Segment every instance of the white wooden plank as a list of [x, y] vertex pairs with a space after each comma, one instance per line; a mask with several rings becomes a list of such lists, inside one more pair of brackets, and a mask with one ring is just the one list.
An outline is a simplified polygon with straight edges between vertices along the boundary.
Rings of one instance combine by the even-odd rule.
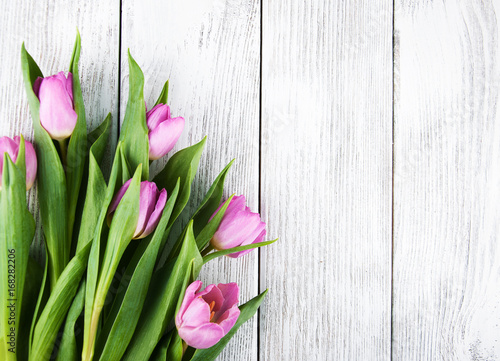
[[[260, 6], [257, 0], [232, 1], [178, 0], [167, 2], [122, 0], [122, 52], [121, 113], [123, 118], [128, 92], [128, 78], [127, 47], [145, 73], [145, 97], [148, 105], [154, 104], [166, 79], [170, 78], [169, 102], [174, 116], [183, 116], [186, 120], [186, 128], [172, 154], [177, 150], [197, 142], [208, 134], [208, 139], [194, 186], [193, 202], [188, 208], [192, 212], [218, 173], [233, 157], [237, 159], [226, 182], [226, 197], [233, 193], [246, 194], [251, 208], [256, 210], [258, 206], [259, 157], [259, 108]], [[219, 260], [203, 268], [201, 278], [205, 285], [212, 283], [239, 282], [241, 289], [240, 301], [245, 302], [258, 293], [258, 282], [257, 251], [237, 260], [227, 259]], [[218, 359], [222, 360], [257, 360], [257, 324], [255, 318], [242, 328]], [[153, 173], [159, 168], [159, 164], [153, 164]]]
[[[77, 26], [81, 32], [82, 48], [80, 62], [80, 72], [82, 88], [86, 109], [88, 128], [93, 130], [110, 111], [116, 124], [118, 107], [118, 53], [119, 23], [119, 0], [111, 1], [85, 0], [68, 2], [67, 1], [2, 1], [0, 5], [0, 36], [0, 83], [2, 87], [0, 94], [0, 136], [13, 136], [21, 133], [29, 140], [33, 139], [31, 120], [24, 88], [20, 63], [20, 51], [23, 40], [27, 49], [37, 62], [45, 75], [51, 75], [60, 71], [67, 71], [71, 58]], [[39, 246], [41, 221], [36, 208], [36, 187], [29, 192], [30, 209], [35, 213], [38, 229], [36, 237]], [[114, 126], [111, 141], [116, 142], [116, 126]]]
[[405, 1], [397, 0], [395, 12], [395, 151], [394, 226], [394, 259], [393, 360], [500, 360], [500, 247], [499, 243], [500, 197], [500, 117], [497, 111], [500, 73], [498, 16], [500, 9], [500, 1], [454, 0], [443, 2]]
[[262, 288], [269, 287], [270, 293], [261, 312], [260, 329], [260, 360], [390, 360], [391, 300], [392, 86], [392, 1], [369, 1], [343, 2], [314, 0], [305, 2], [289, 1], [265, 1], [263, 9], [262, 182], [261, 202], [271, 237], [280, 236], [279, 243], [262, 250], [261, 276]]

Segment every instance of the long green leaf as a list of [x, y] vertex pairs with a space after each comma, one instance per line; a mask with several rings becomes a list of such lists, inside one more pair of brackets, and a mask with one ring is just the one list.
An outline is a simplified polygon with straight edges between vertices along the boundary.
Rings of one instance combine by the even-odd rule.
[[51, 355], [58, 332], [66, 316], [67, 312], [78, 289], [81, 278], [86, 268], [91, 244], [88, 244], [85, 248], [80, 251], [71, 261], [67, 266], [56, 284], [38, 321], [34, 331], [33, 342], [32, 348], [30, 354], [30, 359], [39, 361], [49, 360]]
[[33, 85], [36, 79], [43, 76], [38, 66], [26, 50], [23, 43], [21, 51], [21, 59], [24, 82], [31, 112], [37, 152], [38, 169], [37, 167], [38, 195], [43, 229], [48, 250], [49, 274], [51, 288], [53, 288], [59, 276], [68, 262], [70, 253], [70, 239], [68, 231], [68, 206], [65, 174], [58, 153], [50, 136], [41, 125], [39, 118], [39, 101], [33, 90]]
[[266, 241], [252, 244], [244, 246], [241, 246], [223, 250], [217, 251], [209, 254], [203, 257], [203, 263], [205, 264], [210, 261], [218, 257], [238, 252], [242, 251], [261, 247], [269, 245], [277, 241], [279, 239], [275, 239], [275, 240]]
[[[100, 256], [100, 250], [101, 238], [109, 204], [110, 204], [115, 192], [115, 189], [121, 185], [121, 172], [122, 174], [121, 165], [122, 142], [118, 142], [109, 181], [106, 191], [105, 200], [100, 211], [98, 221], [94, 230], [93, 233], [92, 245], [88, 264], [86, 284], [85, 304], [84, 317], [84, 335], [89, 335], [92, 311], [99, 272]], [[87, 342], [84, 338], [84, 348]]]
[[234, 161], [233, 159], [220, 173], [216, 178], [212, 184], [198, 208], [192, 217], [194, 221], [194, 232], [196, 238], [199, 234], [209, 221], [210, 218], [215, 212], [220, 205], [223, 193], [224, 183], [228, 172]]
[[[49, 295], [47, 283], [48, 275], [48, 263], [46, 260], [42, 276], [42, 280], [35, 308], [31, 322], [31, 325], [29, 333], [29, 355], [31, 353], [33, 342], [34, 337], [35, 327], [40, 317], [41, 312], [45, 305]], [[46, 248], [47, 247], [43, 247], [43, 251], [45, 251], [45, 259], [47, 253]]]
[[146, 122], [146, 112], [143, 92], [144, 84], [144, 76], [142, 71], [131, 55], [129, 50], [128, 54], [129, 66], [129, 95], [123, 123], [121, 127], [119, 140], [123, 142], [123, 146], [124, 154], [132, 169], [136, 169], [142, 163], [142, 180], [147, 180], [149, 175], [149, 147], [148, 130]]
[[230, 340], [236, 333], [238, 329], [254, 315], [262, 302], [268, 290], [266, 290], [261, 294], [252, 299], [243, 305], [239, 307], [240, 311], [240, 315], [236, 323], [230, 331], [215, 345], [210, 348], [206, 349], [197, 349], [190, 361], [214, 361], [226, 346]]
[[31, 326], [37, 305], [38, 295], [40, 291], [44, 274], [43, 269], [32, 257], [29, 257], [22, 302], [23, 313], [20, 315], [21, 321], [18, 340], [18, 349], [17, 360], [27, 360], [29, 355], [30, 343], [30, 336]]
[[68, 233], [71, 240], [75, 218], [75, 214], [87, 156], [87, 131], [85, 111], [79, 76], [78, 65], [80, 55], [81, 43], [79, 31], [77, 34], [69, 70], [72, 74], [73, 78], [72, 84], [74, 108], [77, 115], [77, 121], [69, 142], [67, 157], [66, 172], [68, 203]]
[[167, 80], [164, 85], [162, 89], [162, 91], [159, 97], [154, 105], [155, 106], [159, 104], [167, 104], [168, 99], [169, 85], [169, 81]]
[[111, 124], [112, 118], [111, 113], [108, 113], [106, 117], [102, 123], [96, 128], [88, 134], [88, 142], [90, 143], [89, 154], [92, 153], [95, 159], [98, 164], [102, 164], [101, 163], [105, 154], [106, 148], [111, 130]]
[[100, 213], [104, 205], [107, 187], [101, 170], [98, 163], [98, 158], [102, 158], [102, 154], [106, 144], [109, 133], [110, 113], [103, 123], [105, 126], [102, 133], [91, 147], [89, 155], [89, 164], [88, 181], [86, 191], [86, 196], [81, 220], [82, 219], [78, 237], [77, 252], [92, 240], [98, 220], [96, 216]]
[[216, 232], [229, 205], [234, 195], [231, 195], [214, 216], [205, 226], [198, 235], [196, 239], [200, 251], [205, 248], [212, 238]]
[[192, 228], [194, 222], [190, 222], [187, 227], [182, 248], [178, 258], [175, 263], [171, 262], [167, 264], [156, 272], [153, 277], [146, 301], [148, 306], [144, 308], [139, 320], [136, 330], [125, 355], [122, 360], [132, 361], [149, 359], [156, 345], [166, 330], [169, 323], [173, 317], [180, 297], [184, 294], [188, 282], [191, 278], [193, 274], [198, 274], [202, 264], [202, 260], [197, 247]]
[[[93, 173], [90, 173], [90, 157], [94, 157], [95, 162], [94, 167], [95, 169], [95, 164], [101, 164], [107, 145], [110, 133], [111, 114], [109, 112], [104, 121], [87, 136], [87, 140], [89, 151], [89, 156], [86, 161], [76, 209], [74, 226], [72, 236], [71, 254], [73, 257], [76, 251], [81, 249], [82, 242], [78, 242], [82, 231], [82, 222], [88, 220], [88, 216], [83, 216], [85, 205], [89, 196], [88, 191], [90, 182], [89, 177], [93, 177]], [[94, 214], [99, 214], [99, 212], [92, 214], [92, 218], [95, 222], [97, 219]], [[93, 229], [87, 225], [83, 226], [88, 228]], [[103, 173], [102, 164], [101, 167], [101, 173]], [[104, 190], [106, 186], [104, 182]], [[91, 205], [87, 204], [87, 208]]]
[[98, 329], [99, 320], [111, 282], [114, 276], [122, 255], [129, 243], [132, 239], [136, 229], [139, 216], [139, 201], [140, 187], [141, 165], [139, 165], [129, 186], [123, 197], [120, 201], [114, 214], [112, 220], [103, 260], [99, 268], [99, 277], [92, 306], [92, 312], [90, 320], [90, 327], [85, 327], [88, 332], [84, 336], [84, 346], [81, 358], [85, 361], [92, 360]]
[[[206, 137], [199, 142], [199, 143], [179, 151], [171, 157], [162, 171], [152, 180], [157, 184], [160, 189], [165, 188], [170, 194], [176, 185], [178, 177], [181, 179], [179, 194], [171, 217], [169, 223], [169, 228], [171, 227], [186, 205], [189, 199], [191, 191], [191, 185], [196, 174], [203, 149], [206, 141]], [[163, 238], [161, 248], [163, 248], [166, 242], [166, 238]]]
[[[200, 252], [205, 248], [210, 241], [217, 230], [228, 207], [230, 202], [234, 195], [232, 195], [222, 206], [217, 212], [213, 218], [205, 226], [201, 231], [196, 238], [197, 245]], [[176, 243], [172, 249], [167, 259], [168, 260], [175, 259], [177, 256], [180, 248], [182, 244], [182, 235]]]
[[158, 343], [153, 353], [149, 359], [149, 361], [165, 361], [167, 356], [167, 353], [173, 333], [172, 331], [164, 335]]
[[[119, 309], [115, 317], [112, 312], [101, 332], [101, 344], [105, 342], [104, 348], [100, 357], [101, 361], [112, 360], [119, 360], [123, 355], [132, 337], [144, 304], [154, 267], [159, 251], [162, 238], [165, 231], [176, 200], [179, 188], [179, 182], [178, 182], [165, 207], [161, 218], [150, 243], [140, 259], [130, 281], [122, 302], [115, 300]], [[96, 355], [100, 355], [99, 346], [96, 351]], [[108, 334], [106, 328], [111, 328]]]
[[64, 326], [63, 333], [56, 360], [59, 361], [78, 361], [80, 356], [78, 352], [75, 327], [77, 321], [84, 308], [85, 286], [85, 280], [82, 280], [81, 284], [69, 310]]
[[17, 342], [20, 332], [20, 323], [22, 312], [22, 301], [29, 256], [29, 247], [33, 239], [35, 228], [35, 223], [27, 208], [26, 199], [26, 188], [24, 154], [24, 139], [20, 145], [17, 167], [11, 160], [7, 153], [2, 154], [4, 160], [3, 164], [2, 185], [0, 192], [0, 257], [2, 263], [0, 270], [0, 280], [4, 286], [2, 287], [0, 303], [0, 355], [3, 360], [16, 360]]
[[[225, 179], [228, 171], [234, 161], [231, 161], [216, 178], [212, 184], [198, 208], [194, 213], [191, 219], [194, 221], [193, 231], [198, 245], [198, 249], [201, 251], [206, 247], [217, 230], [218, 227], [233, 196], [229, 198], [209, 223], [210, 216], [212, 216], [219, 206], [221, 201]], [[182, 237], [181, 235], [170, 251], [167, 259], [170, 260], [177, 256], [182, 243]]]

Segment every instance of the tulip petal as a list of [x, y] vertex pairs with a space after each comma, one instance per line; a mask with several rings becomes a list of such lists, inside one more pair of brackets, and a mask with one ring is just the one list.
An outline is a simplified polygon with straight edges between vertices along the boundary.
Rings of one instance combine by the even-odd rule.
[[210, 310], [209, 305], [202, 297], [198, 296], [192, 300], [184, 313], [182, 317], [182, 322], [180, 327], [192, 327], [194, 328], [210, 322]]
[[[253, 249], [249, 249], [251, 250], [248, 250], [237, 252], [227, 255], [228, 257], [233, 258], [238, 258], [247, 254], [254, 250]], [[266, 233], [266, 230], [263, 230], [259, 235], [254, 241], [247, 244], [242, 244], [242, 246], [245, 245], [258, 243], [263, 241], [265, 237]]]
[[170, 119], [170, 108], [168, 105], [162, 104], [158, 104], [152, 109], [146, 113], [147, 123], [148, 128], [151, 130], [155, 129], [160, 123], [161, 122]]
[[235, 212], [224, 216], [217, 230], [212, 239], [213, 246], [217, 249], [226, 249], [236, 247], [242, 245], [251, 244], [265, 227], [265, 223], [260, 221], [260, 215], [256, 213], [244, 212]]
[[112, 200], [112, 201], [108, 210], [108, 216], [112, 214], [116, 209], [119, 203], [123, 197], [127, 190], [130, 184], [132, 179], [129, 179], [119, 190]]
[[36, 96], [39, 97], [39, 92], [41, 84], [43, 80], [43, 78], [38, 76], [34, 83], [33, 88], [33, 90]]
[[[29, 190], [33, 185], [36, 178], [37, 168], [37, 159], [35, 151], [33, 146], [30, 142], [25, 140], [25, 153], [26, 175], [26, 182], [27, 184], [26, 189]], [[20, 143], [20, 136], [15, 136], [14, 140], [18, 147]], [[16, 157], [17, 159], [17, 152]]]
[[143, 181], [142, 183], [141, 181], [140, 196], [139, 217], [136, 230], [133, 238], [141, 238], [143, 231], [146, 227], [149, 217], [153, 212], [156, 204], [158, 189], [154, 182]]
[[19, 144], [10, 138], [6, 136], [0, 138], [0, 188], [1, 190], [2, 180], [3, 168], [4, 158], [4, 154], [7, 153], [12, 161], [16, 162], [19, 149]]
[[240, 311], [237, 305], [233, 305], [230, 309], [226, 310], [221, 316], [217, 322], [222, 328], [224, 332], [224, 334], [227, 334], [235, 324], [237, 321], [240, 314]]
[[16, 162], [19, 149], [19, 142], [17, 142], [9, 137], [5, 136], [0, 138], [0, 172], [3, 168], [3, 163], [4, 153], [8, 153], [10, 158], [11, 158], [12, 162]]
[[214, 286], [211, 290], [204, 295], [202, 297], [205, 302], [209, 305], [213, 302], [215, 302], [214, 307], [212, 311], [216, 312], [220, 310], [224, 303], [224, 298], [222, 293], [220, 289], [219, 288]]
[[221, 283], [220, 282], [217, 286], [218, 288], [221, 292], [223, 296], [224, 300], [223, 304], [222, 309], [227, 309], [231, 307], [239, 302], [239, 287], [237, 283], [233, 282], [225, 284]]
[[213, 319], [211, 320], [214, 322], [220, 323], [222, 320], [221, 316], [229, 309], [235, 305], [237, 305], [239, 301], [239, 288], [237, 283], [233, 283], [221, 284], [223, 283], [218, 284], [217, 288], [220, 292], [222, 297], [222, 301], [220, 305], [217, 309]]
[[208, 323], [195, 328], [189, 327], [181, 327], [178, 331], [179, 336], [190, 346], [194, 348], [201, 349], [209, 348], [215, 345], [225, 335], [224, 331], [222, 327], [215, 323]]
[[[60, 79], [64, 81], [66, 86], [66, 90], [72, 101], [72, 103], [74, 99], [73, 96], [73, 78], [72, 73], [70, 73], [69, 71], [67, 79], [64, 75], [64, 72], [60, 72], [59, 75], [62, 75], [63, 79]], [[73, 106], [75, 105], [73, 104], [72, 104]]]
[[[224, 217], [229, 214], [234, 212], [235, 211], [241, 210], [245, 208], [245, 205], [246, 201], [245, 196], [241, 195], [239, 196], [234, 196], [231, 200], [226, 210]], [[219, 211], [224, 205], [227, 201], [227, 200], [221, 204], [210, 218], [209, 221], [213, 220], [212, 219]]]
[[162, 189], [156, 202], [155, 208], [152, 214], [150, 215], [146, 226], [142, 233], [140, 238], [143, 238], [152, 233], [153, 230], [155, 229], [159, 222], [164, 208], [166, 204], [167, 198], [167, 191], [164, 189]]
[[195, 293], [199, 291], [202, 285], [201, 281], [197, 280], [190, 284], [186, 289], [185, 293], [184, 298], [177, 314], [176, 317], [175, 321], [177, 328], [179, 328], [182, 322], [182, 318], [184, 313], [189, 305], [194, 299], [196, 297]]
[[160, 123], [149, 132], [150, 158], [152, 160], [159, 159], [172, 150], [179, 138], [184, 128], [185, 122], [184, 118], [180, 117], [168, 119]]
[[54, 76], [44, 78], [39, 88], [40, 109], [39, 113], [41, 125], [50, 135], [52, 139], [61, 140], [66, 138], [71, 135], [76, 124], [78, 116], [73, 108], [73, 102], [72, 97], [67, 90], [67, 80], [62, 72]]

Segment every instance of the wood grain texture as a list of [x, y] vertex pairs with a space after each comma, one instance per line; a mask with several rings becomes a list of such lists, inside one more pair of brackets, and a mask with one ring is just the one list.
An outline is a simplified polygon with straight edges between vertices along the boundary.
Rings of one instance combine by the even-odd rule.
[[390, 360], [391, 300], [392, 90], [392, 1], [341, 2], [316, 0], [304, 2], [288, 1], [265, 1], [263, 6], [262, 145], [262, 209], [271, 237], [280, 236], [279, 243], [261, 250], [261, 288], [270, 287], [270, 292], [261, 312], [260, 327], [260, 360]]
[[500, 77], [498, 16], [500, 9], [500, 2], [460, 0], [442, 2], [397, 0], [395, 11], [395, 45], [394, 208], [394, 253], [393, 360], [500, 360], [500, 246], [498, 242], [500, 217], [500, 119], [497, 109]]
[[[235, 193], [247, 196], [249, 207], [256, 211], [258, 206], [259, 158], [260, 5], [257, 0], [232, 1], [214, 0], [177, 0], [165, 2], [122, 0], [122, 44], [121, 115], [123, 119], [128, 91], [128, 73], [127, 52], [128, 48], [145, 73], [145, 98], [148, 105], [154, 104], [165, 81], [170, 78], [169, 102], [174, 116], [183, 116], [186, 120], [186, 127], [172, 154], [177, 150], [193, 144], [208, 134], [208, 139], [193, 189], [192, 201], [187, 208], [190, 214], [194, 210], [215, 177], [231, 159], [237, 158], [226, 181], [225, 196]], [[258, 274], [257, 251], [239, 259], [219, 259], [203, 268], [201, 278], [205, 286], [210, 283], [238, 282], [241, 288], [240, 301], [245, 302], [258, 294]], [[257, 360], [257, 323], [255, 317], [242, 327], [219, 358], [221, 360]], [[165, 159], [152, 167], [153, 174], [165, 163]]]
[[[0, 136], [12, 136], [22, 134], [29, 140], [33, 139], [31, 116], [29, 112], [22, 76], [20, 58], [21, 45], [24, 40], [26, 48], [37, 62], [44, 74], [48, 76], [68, 69], [76, 36], [76, 27], [80, 30], [82, 41], [82, 48], [80, 60], [80, 77], [86, 110], [88, 129], [94, 129], [104, 118], [108, 112], [112, 112], [114, 123], [110, 142], [116, 142], [116, 125], [118, 106], [118, 49], [119, 27], [119, 1], [82, 0], [69, 2], [44, 0], [42, 1], [2, 1], [0, 5], [0, 36], [0, 83], [2, 87], [0, 94]], [[37, 225], [34, 248], [39, 248], [41, 240], [41, 221], [37, 210], [36, 186], [28, 193], [30, 210], [34, 213]]]

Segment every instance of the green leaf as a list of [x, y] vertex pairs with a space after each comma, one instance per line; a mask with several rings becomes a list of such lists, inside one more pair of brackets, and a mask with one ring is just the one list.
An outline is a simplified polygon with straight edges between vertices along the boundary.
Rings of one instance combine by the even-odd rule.
[[[221, 201], [225, 178], [233, 162], [232, 160], [215, 179], [201, 203], [191, 218], [194, 222], [194, 232], [198, 246], [199, 251], [204, 249], [210, 241], [217, 229], [233, 196], [230, 197], [221, 208], [209, 223], [209, 220], [219, 206]], [[182, 236], [180, 236], [170, 251], [167, 259], [170, 260], [175, 258], [178, 254], [182, 240]]]
[[71, 261], [67, 266], [56, 284], [38, 321], [35, 327], [33, 338], [33, 343], [30, 355], [30, 359], [39, 360], [49, 359], [59, 330], [66, 316], [66, 314], [77, 292], [81, 278], [86, 268], [90, 249], [90, 243], [85, 248], [80, 251]]
[[231, 195], [217, 212], [210, 222], [203, 228], [199, 234], [196, 239], [198, 246], [200, 250], [204, 249], [208, 244], [214, 235], [217, 230], [228, 207], [234, 195]]
[[197, 248], [192, 228], [194, 222], [190, 222], [187, 227], [182, 248], [178, 258], [173, 262], [168, 263], [158, 270], [153, 277], [146, 301], [147, 306], [143, 310], [133, 337], [130, 342], [128, 349], [122, 360], [135, 361], [149, 358], [173, 317], [180, 298], [183, 297], [187, 285], [193, 274], [198, 274], [202, 264], [202, 259]]
[[132, 169], [136, 169], [142, 163], [142, 180], [147, 180], [149, 173], [149, 147], [148, 130], [146, 122], [146, 112], [143, 92], [144, 84], [144, 76], [142, 71], [131, 55], [129, 50], [128, 54], [129, 66], [129, 95], [123, 123], [120, 130], [120, 136], [119, 140], [123, 142], [123, 147], [124, 154]]
[[21, 53], [21, 59], [24, 82], [31, 112], [37, 151], [37, 162], [38, 196], [42, 221], [42, 226], [44, 233], [48, 252], [49, 272], [50, 283], [52, 289], [69, 260], [70, 248], [70, 239], [68, 231], [68, 206], [65, 174], [58, 153], [50, 136], [40, 124], [39, 115], [39, 101], [33, 90], [34, 81], [39, 77], [43, 77], [42, 73], [31, 56], [27, 52], [23, 43]]
[[89, 165], [88, 180], [86, 190], [86, 196], [84, 204], [78, 238], [77, 248], [77, 252], [86, 246], [92, 239], [97, 225], [98, 219], [97, 215], [102, 211], [106, 198], [107, 187], [101, 170], [99, 166], [99, 162], [98, 158], [102, 158], [109, 133], [110, 113], [108, 116], [100, 127], [102, 132], [90, 149], [89, 158]]
[[[223, 205], [220, 210], [218, 210], [216, 214], [213, 218], [201, 231], [196, 238], [196, 241], [198, 248], [200, 251], [204, 249], [210, 241], [217, 230], [228, 207], [234, 195], [232, 195]], [[182, 234], [172, 249], [166, 261], [168, 261], [177, 257], [180, 248], [182, 244], [182, 239], [183, 235]]]
[[136, 229], [139, 216], [139, 204], [140, 187], [141, 165], [139, 165], [129, 186], [123, 197], [120, 201], [113, 215], [103, 260], [99, 268], [99, 277], [93, 301], [89, 327], [86, 327], [86, 331], [84, 337], [83, 360], [91, 360], [93, 356], [99, 321], [101, 312], [111, 283], [114, 276], [122, 255], [129, 243], [132, 239]]
[[[101, 237], [109, 204], [110, 204], [115, 192], [114, 192], [117, 187], [121, 186], [121, 167], [122, 163], [121, 161], [122, 143], [118, 142], [109, 181], [106, 191], [105, 201], [102, 206], [96, 226], [93, 233], [92, 246], [89, 258], [87, 273], [85, 301], [84, 322], [84, 335], [89, 335], [90, 331], [90, 324], [99, 271], [100, 251]], [[85, 341], [84, 339], [84, 348], [86, 345]]]
[[44, 274], [43, 270], [37, 262], [31, 257], [29, 257], [22, 302], [22, 307], [23, 311], [20, 316], [21, 322], [19, 331], [19, 336], [17, 340], [18, 344], [18, 349], [17, 360], [27, 360], [29, 355], [30, 343], [30, 331], [37, 304], [38, 295], [41, 289]]
[[154, 106], [158, 105], [159, 104], [167, 104], [168, 98], [169, 85], [169, 81], [167, 80], [163, 87], [162, 91]]
[[75, 219], [75, 214], [87, 156], [87, 132], [85, 111], [79, 76], [78, 66], [81, 44], [79, 31], [77, 29], [77, 34], [69, 70], [73, 76], [73, 80], [72, 84], [74, 109], [78, 117], [75, 127], [69, 141], [67, 156], [66, 172], [68, 203], [68, 233], [71, 238]]
[[[35, 328], [35, 326], [39, 319], [41, 311], [46, 303], [49, 294], [47, 286], [48, 270], [48, 262], [45, 262], [42, 279], [37, 301], [36, 302], [35, 310], [32, 317], [30, 330], [29, 335], [29, 354], [31, 354]], [[45, 259], [47, 254], [46, 247], [43, 247]]]
[[240, 315], [236, 323], [230, 331], [215, 345], [210, 348], [206, 349], [197, 349], [190, 361], [211, 361], [215, 360], [238, 330], [240, 326], [250, 319], [256, 313], [266, 294], [269, 291], [267, 290], [263, 292], [263, 293], [247, 302], [247, 303], [239, 307], [240, 311]]
[[274, 239], [276, 240], [273, 240], [262, 242], [251, 244], [249, 245], [236, 247], [224, 250], [217, 251], [209, 254], [203, 257], [203, 263], [205, 264], [210, 261], [218, 257], [238, 252], [242, 251], [261, 247], [269, 245], [277, 241], [279, 239]]
[[[9, 344], [11, 337], [18, 339], [20, 331], [20, 318], [22, 314], [23, 295], [29, 256], [29, 248], [35, 232], [35, 221], [27, 209], [26, 198], [26, 187], [24, 157], [24, 141], [22, 139], [18, 156], [20, 169], [13, 163], [7, 153], [3, 153], [2, 187], [0, 191], [0, 258], [2, 262], [0, 269], [0, 280], [3, 284], [0, 300], [0, 359], [5, 360], [16, 360], [8, 350], [13, 347], [17, 353], [17, 344]], [[15, 318], [11, 319], [11, 312], [15, 313]]]
[[77, 361], [81, 358], [78, 350], [75, 330], [75, 326], [78, 319], [83, 310], [85, 293], [85, 280], [82, 280], [81, 284], [69, 310], [64, 326], [63, 333], [56, 360], [59, 361]]
[[96, 128], [88, 134], [88, 142], [91, 142], [90, 152], [89, 153], [93, 155], [97, 163], [99, 164], [101, 163], [105, 153], [111, 129], [111, 113], [108, 113], [106, 117], [102, 123]]
[[222, 198], [225, 179], [230, 168], [235, 160], [232, 160], [220, 173], [212, 184], [204, 198], [200, 204], [197, 210], [192, 217], [194, 221], [194, 233], [197, 238], [200, 232], [207, 224], [210, 218], [215, 212], [219, 206]]
[[[191, 185], [197, 171], [201, 155], [206, 141], [206, 137], [198, 143], [194, 145], [179, 151], [171, 157], [164, 168], [153, 180], [157, 185], [159, 189], [165, 188], [168, 193], [172, 192], [179, 177], [181, 180], [179, 193], [168, 227], [170, 228], [182, 211], [189, 200], [191, 189]], [[167, 238], [163, 238], [161, 248], [163, 248]]]
[[[72, 236], [71, 254], [73, 257], [75, 253], [82, 248], [82, 242], [78, 242], [82, 231], [82, 224], [84, 220], [88, 220], [88, 216], [83, 216], [85, 204], [91, 202], [87, 199], [89, 196], [89, 177], [95, 176], [94, 172], [90, 173], [90, 157], [94, 157], [95, 163], [93, 166], [96, 170], [96, 164], [100, 164], [104, 155], [110, 133], [111, 114], [109, 113], [102, 123], [87, 136], [87, 140], [89, 151], [89, 156], [86, 161], [85, 164], [75, 216], [75, 221]], [[92, 220], [96, 223], [99, 210], [95, 213], [92, 213]], [[89, 232], [95, 228], [89, 227], [91, 228], [86, 231]], [[90, 186], [95, 187], [95, 182]], [[106, 184], [104, 182], [104, 189], [106, 188]], [[100, 198], [102, 203], [104, 197]], [[100, 167], [102, 174], [102, 164]], [[91, 199], [94, 197], [91, 193]], [[90, 207], [89, 203], [86, 208]]]
[[[177, 185], [164, 208], [161, 219], [147, 248], [140, 259], [130, 280], [126, 293], [122, 299], [115, 299], [115, 304], [101, 332], [100, 341], [97, 345], [96, 356], [100, 355], [99, 359], [103, 361], [110, 360], [119, 360], [123, 355], [132, 337], [144, 304], [154, 267], [158, 254], [163, 234], [165, 231], [177, 197], [179, 186], [179, 180]], [[105, 343], [102, 355], [100, 352], [101, 346]]]
[[183, 349], [183, 341], [179, 336], [176, 329], [175, 329], [173, 330], [172, 331], [172, 335], [168, 349], [167, 348], [166, 359], [164, 360], [175, 361], [181, 361], [183, 357], [184, 350]]
[[121, 167], [121, 183], [123, 184], [131, 178], [129, 164], [125, 156], [124, 152], [124, 148], [122, 148], [122, 151], [120, 155]]
[[175, 330], [173, 330], [168, 333], [164, 335], [158, 343], [153, 353], [149, 359], [149, 361], [166, 361], [167, 359], [167, 353], [174, 331]]

